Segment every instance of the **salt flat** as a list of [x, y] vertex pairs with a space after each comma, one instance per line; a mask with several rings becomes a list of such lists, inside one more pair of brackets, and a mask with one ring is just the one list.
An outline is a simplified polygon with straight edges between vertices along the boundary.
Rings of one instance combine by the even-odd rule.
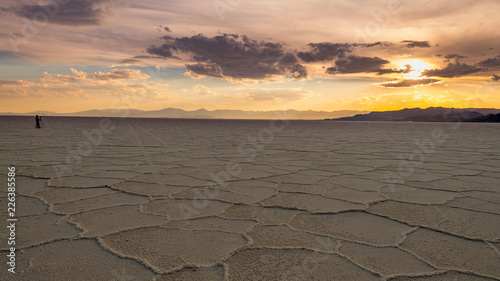
[[[456, 281], [461, 280], [500, 280], [500, 128], [495, 124], [449, 123], [402, 123], [263, 120], [257, 121], [44, 117], [45, 129], [37, 130], [31, 117], [0, 117], [2, 177], [6, 176], [8, 166], [16, 166], [17, 201], [16, 275], [1, 273], [0, 280], [394, 280]], [[1, 249], [4, 262], [8, 251], [6, 227], [0, 227]], [[5, 184], [0, 199], [2, 222], [6, 221], [7, 194]]]

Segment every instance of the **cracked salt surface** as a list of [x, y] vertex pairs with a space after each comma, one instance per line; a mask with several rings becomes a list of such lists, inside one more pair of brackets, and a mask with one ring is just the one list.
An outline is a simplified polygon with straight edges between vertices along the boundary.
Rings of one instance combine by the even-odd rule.
[[[388, 123], [314, 122], [292, 121], [268, 143], [251, 143], [248, 138], [256, 138], [261, 130], [269, 127], [269, 121], [111, 119], [117, 129], [78, 161], [66, 163], [68, 148], [75, 149], [84, 138], [80, 129], [93, 129], [100, 118], [53, 118], [57, 119], [58, 130], [14, 130], [0, 117], [2, 162], [4, 167], [15, 165], [17, 169], [18, 239], [18, 274], [12, 280], [306, 280], [477, 281], [500, 280], [500, 149], [497, 144], [500, 130], [490, 124], [463, 124], [457, 129], [453, 123]], [[414, 141], [427, 139], [434, 127], [448, 132], [448, 138], [414, 166], [413, 173], [401, 168], [401, 163], [419, 148]], [[255, 149], [255, 154], [240, 149], [241, 144]], [[6, 192], [1, 192], [0, 203], [6, 205]], [[397, 181], [393, 183], [386, 173], [392, 173]], [[4, 243], [0, 248], [2, 254], [8, 249]], [[6, 220], [6, 213], [2, 211], [0, 219]], [[58, 172], [61, 167], [66, 168], [61, 176]], [[0, 236], [8, 237], [4, 228]]]

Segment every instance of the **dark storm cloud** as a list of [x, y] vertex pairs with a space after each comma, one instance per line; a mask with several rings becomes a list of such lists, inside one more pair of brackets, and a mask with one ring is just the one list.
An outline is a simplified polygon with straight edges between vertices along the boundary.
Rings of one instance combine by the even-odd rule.
[[444, 58], [449, 60], [450, 59], [462, 59], [467, 58], [467, 56], [463, 56], [458, 54], [447, 54], [449, 55], [445, 55]]
[[407, 87], [411, 87], [428, 85], [436, 83], [440, 81], [441, 80], [435, 79], [427, 78], [425, 79], [408, 79], [396, 81], [389, 81], [378, 84], [377, 85], [381, 87], [392, 88]]
[[359, 44], [360, 46], [367, 47], [381, 46], [382, 44], [382, 42], [374, 42], [376, 43], [364, 44]]
[[351, 46], [358, 47], [365, 47], [369, 48], [370, 47], [374, 47], [381, 46], [388, 47], [393, 45], [393, 43], [389, 42], [383, 42], [377, 41], [379, 42], [371, 43], [355, 43]]
[[467, 58], [467, 56], [463, 56], [458, 54], [446, 54], [448, 55], [437, 54], [436, 57], [440, 57], [444, 58], [443, 62], [448, 62], [452, 59], [459, 60]]
[[417, 41], [409, 40], [405, 40], [400, 42], [406, 45], [406, 47], [411, 48], [419, 47], [420, 48], [430, 48], [430, 45], [428, 41]]
[[135, 56], [131, 58], [119, 60], [116, 64], [117, 65], [140, 65], [144, 64], [144, 61], [141, 59], [162, 59], [163, 57], [158, 56], [140, 55], [139, 56]]
[[373, 47], [388, 47], [394, 44], [390, 42], [378, 42], [370, 43], [336, 43], [328, 42], [316, 43], [312, 43], [308, 44], [310, 51], [302, 52], [298, 52], [297, 55], [302, 61], [309, 63], [314, 62], [318, 62], [331, 61], [338, 58], [342, 58], [347, 56], [347, 54], [353, 52], [356, 47], [370, 48]]
[[48, 23], [72, 26], [90, 26], [101, 25], [108, 17], [112, 15], [112, 10], [116, 7], [121, 5], [122, 1], [118, 0], [59, 0], [57, 1], [53, 0], [42, 4], [23, 4], [19, 6], [1, 9], [4, 11], [30, 20], [43, 22], [46, 18]]
[[345, 56], [346, 53], [352, 52], [352, 48], [350, 44], [344, 43], [338, 43], [324, 42], [322, 43], [311, 43], [307, 45], [312, 49], [306, 52], [298, 52], [297, 55], [302, 61], [307, 62], [311, 62], [330, 61], [340, 56]]
[[159, 32], [163, 32], [163, 31], [167, 32], [171, 32], [171, 29], [169, 27], [165, 26], [164, 26], [160, 24], [161, 25], [156, 25], [156, 30]]
[[411, 72], [412, 69], [410, 65], [405, 65], [405, 69], [379, 69], [377, 72], [378, 75], [394, 73], [407, 73]]
[[422, 72], [422, 76], [430, 76], [448, 78], [465, 76], [466, 75], [482, 71], [482, 69], [477, 67], [473, 65], [469, 65], [465, 63], [461, 63], [457, 61], [457, 62], [453, 63], [449, 63], [446, 67], [439, 69], [435, 69], [425, 70]]
[[287, 54], [286, 54], [279, 59], [279, 63], [284, 65], [288, 65], [295, 64], [299, 61], [298, 60], [296, 56], [290, 53], [289, 53]]
[[148, 48], [147, 51], [150, 54], [158, 56], [164, 58], [173, 58], [174, 56], [174, 54], [172, 50], [177, 50], [177, 49], [174, 45], [170, 44], [164, 44], [158, 47], [157, 47], [153, 45]]
[[495, 68], [500, 68], [500, 56], [495, 57], [497, 58], [491, 58], [481, 61], [477, 64], [479, 66], [488, 68], [492, 68], [497, 69]]
[[174, 58], [176, 54], [182, 53], [191, 55], [191, 59], [199, 63], [186, 65], [188, 72], [195, 75], [200, 75], [218, 78], [247, 79], [264, 79], [273, 76], [279, 76], [288, 75], [297, 78], [303, 78], [307, 77], [307, 71], [298, 61], [294, 54], [286, 51], [283, 44], [261, 41], [252, 40], [245, 35], [229, 34], [225, 34], [209, 38], [200, 34], [189, 37], [173, 38], [165, 35], [162, 39], [166, 41], [163, 45], [157, 47], [153, 45], [147, 49], [148, 54], [160, 56], [164, 58]]
[[136, 65], [142, 63], [142, 61], [138, 59], [123, 59], [116, 63], [118, 65]]
[[211, 77], [216, 78], [223, 78], [222, 69], [218, 66], [214, 64], [203, 64], [200, 63], [196, 64], [186, 65], [186, 67], [189, 72]]
[[349, 57], [338, 59], [335, 63], [335, 67], [327, 68], [326, 73], [331, 74], [361, 73], [376, 73], [380, 75], [382, 74], [397, 73], [406, 73], [411, 70], [411, 66], [406, 66], [406, 69], [399, 69], [401, 70], [383, 68], [384, 64], [385, 65], [391, 62], [390, 61], [376, 57], [369, 57], [351, 56], [347, 56]]
[[[331, 42], [313, 43], [308, 44], [308, 50], [302, 51], [286, 49], [284, 44], [271, 42], [252, 40], [245, 35], [231, 34], [223, 34], [209, 38], [199, 34], [191, 37], [174, 37], [166, 35], [162, 37], [163, 45], [151, 45], [146, 51], [153, 57], [170, 58], [184, 60], [188, 59], [191, 63], [186, 65], [188, 73], [191, 77], [204, 76], [232, 80], [251, 79], [258, 80], [281, 76], [297, 78], [305, 78], [309, 75], [307, 69], [303, 64], [323, 62], [333, 62], [332, 66], [326, 69], [326, 73], [331, 75], [361, 73], [373, 73], [380, 75], [401, 73], [402, 74], [412, 72], [411, 66], [407, 65], [402, 69], [389, 67], [390, 61], [379, 57], [359, 56], [354, 54], [360, 48], [387, 47], [398, 46], [398, 43], [381, 41], [372, 43], [335, 43]], [[450, 78], [468, 75], [490, 69], [500, 68], [500, 56], [484, 60], [476, 64], [463, 63], [459, 61], [468, 57], [458, 53], [436, 54], [449, 64], [439, 69], [425, 69], [421, 76]], [[436, 84], [440, 80], [428, 78], [415, 80], [409, 79], [397, 82], [393, 81], [381, 84], [382, 87], [410, 87], [418, 85]], [[429, 41], [404, 40], [399, 43], [408, 48], [430, 48]], [[448, 63], [451, 59], [455, 62]]]
[[496, 81], [500, 81], [500, 75], [493, 75], [492, 80]]
[[[160, 56], [156, 56], [142, 55], [137, 55], [139, 56], [134, 56], [133, 59], [162, 59], [165, 57]], [[175, 58], [177, 58], [176, 56]]]

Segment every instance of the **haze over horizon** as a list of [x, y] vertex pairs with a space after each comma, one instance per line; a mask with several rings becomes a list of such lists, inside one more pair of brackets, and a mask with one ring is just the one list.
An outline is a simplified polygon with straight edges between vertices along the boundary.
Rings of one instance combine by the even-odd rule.
[[0, 43], [0, 112], [24, 113], [40, 110], [67, 113], [96, 109], [127, 108], [149, 111], [172, 107], [191, 111], [203, 108], [211, 111], [223, 109], [252, 111], [293, 110], [331, 111], [348, 110], [358, 111], [391, 110], [420, 107], [500, 108], [500, 34], [496, 12], [500, 7], [500, 2], [491, 0], [425, 1], [357, 1], [337, 0], [328, 2], [274, 1], [167, 1], [149, 0], [138, 3], [128, 0], [110, 0], [48, 1], [40, 4], [7, 0], [0, 5], [0, 32], [4, 39]]

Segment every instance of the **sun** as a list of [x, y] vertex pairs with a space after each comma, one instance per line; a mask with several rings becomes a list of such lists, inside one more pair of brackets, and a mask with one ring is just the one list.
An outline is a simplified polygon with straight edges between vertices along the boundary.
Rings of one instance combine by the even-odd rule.
[[420, 77], [422, 73], [425, 69], [429, 69], [429, 65], [426, 63], [420, 60], [416, 59], [412, 60], [408, 60], [402, 61], [399, 65], [399, 67], [403, 69], [404, 67], [405, 69], [406, 65], [410, 65], [412, 70], [413, 71], [411, 71], [405, 75], [405, 78], [410, 79], [420, 79], [423, 77]]

